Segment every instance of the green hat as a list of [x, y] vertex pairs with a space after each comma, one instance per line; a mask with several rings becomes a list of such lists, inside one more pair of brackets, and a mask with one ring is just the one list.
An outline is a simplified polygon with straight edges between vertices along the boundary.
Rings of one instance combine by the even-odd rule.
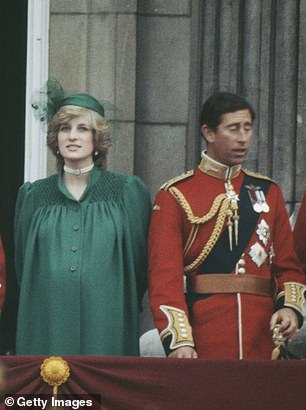
[[94, 111], [101, 115], [103, 118], [104, 116], [104, 109], [103, 107], [98, 100], [91, 96], [85, 93], [76, 93], [78, 94], [73, 94], [64, 98], [60, 101], [59, 101], [56, 112], [57, 111], [61, 108], [61, 107], [69, 105], [83, 107]]
[[95, 98], [86, 93], [73, 93], [65, 91], [57, 79], [50, 78], [40, 90], [33, 95], [31, 103], [36, 118], [43, 126], [49, 124], [55, 115], [61, 107], [69, 105], [83, 107], [96, 112], [103, 117], [105, 117], [105, 110], [109, 113], [111, 112], [115, 114], [114, 119], [118, 113], [118, 109], [107, 101], [103, 101], [103, 104]]

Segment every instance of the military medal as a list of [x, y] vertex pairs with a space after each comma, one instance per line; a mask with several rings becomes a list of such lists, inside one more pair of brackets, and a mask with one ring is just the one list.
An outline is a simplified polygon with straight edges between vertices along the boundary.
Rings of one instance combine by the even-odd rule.
[[261, 189], [256, 193], [258, 197], [261, 204], [262, 211], [265, 213], [268, 213], [270, 209], [268, 204], [267, 204], [265, 196], [263, 191]]
[[257, 202], [253, 204], [253, 209], [256, 211], [254, 212], [261, 213], [262, 209], [259, 203], [258, 204]]
[[252, 184], [253, 185], [245, 185], [248, 190], [248, 194], [253, 208], [256, 213], [262, 213], [260, 212], [268, 213], [270, 209], [269, 206], [266, 201], [265, 195], [260, 186], [256, 186]]
[[266, 221], [263, 218], [260, 223], [258, 225], [256, 232], [259, 238], [263, 243], [265, 245], [267, 245], [270, 238], [270, 228]]
[[259, 267], [262, 265], [268, 256], [264, 248], [257, 242], [255, 244], [251, 246], [249, 253], [250, 256], [253, 262]]

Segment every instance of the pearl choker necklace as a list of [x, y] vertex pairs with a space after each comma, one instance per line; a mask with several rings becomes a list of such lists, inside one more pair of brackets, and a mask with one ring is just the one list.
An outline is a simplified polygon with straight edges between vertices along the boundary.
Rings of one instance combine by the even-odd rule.
[[82, 168], [71, 168], [65, 165], [64, 166], [64, 172], [78, 176], [80, 176], [82, 174], [90, 172], [93, 168], [94, 167], [94, 163], [92, 163], [92, 164], [86, 167]]

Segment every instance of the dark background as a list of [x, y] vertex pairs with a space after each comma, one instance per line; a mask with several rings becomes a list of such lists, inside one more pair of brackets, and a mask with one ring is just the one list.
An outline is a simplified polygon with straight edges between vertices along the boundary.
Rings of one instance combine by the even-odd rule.
[[1, 0], [0, 35], [1, 48], [0, 77], [0, 97], [1, 117], [0, 152], [0, 229], [7, 260], [7, 295], [1, 318], [0, 329], [0, 354], [4, 354], [9, 350], [13, 351], [15, 337], [18, 290], [13, 264], [13, 221], [16, 196], [18, 187], [23, 183], [24, 154], [25, 110], [26, 64], [27, 24], [27, 0]]

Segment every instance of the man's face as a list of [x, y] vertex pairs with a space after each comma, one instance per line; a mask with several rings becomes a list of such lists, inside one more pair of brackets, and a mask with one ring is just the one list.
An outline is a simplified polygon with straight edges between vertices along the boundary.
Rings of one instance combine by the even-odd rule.
[[221, 122], [215, 131], [212, 130], [204, 124], [202, 127], [202, 132], [206, 139], [208, 147], [207, 152], [208, 156], [217, 161], [229, 166], [239, 165], [244, 162], [251, 143], [252, 131], [252, 120], [250, 111], [247, 109], [234, 112], [226, 113], [222, 115]]

